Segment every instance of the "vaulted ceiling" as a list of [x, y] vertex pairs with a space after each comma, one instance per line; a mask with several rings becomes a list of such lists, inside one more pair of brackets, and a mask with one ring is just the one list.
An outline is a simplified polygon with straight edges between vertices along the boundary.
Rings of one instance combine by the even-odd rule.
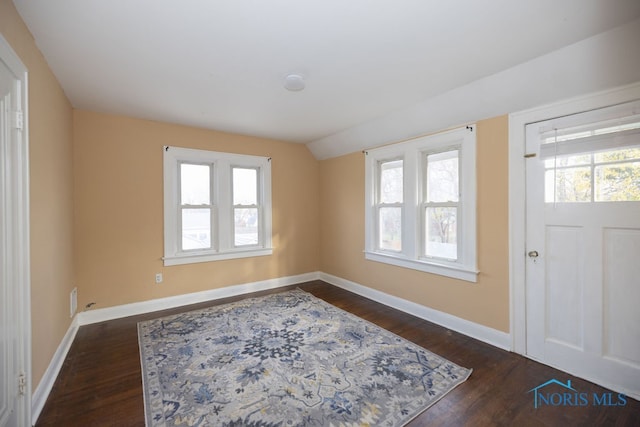
[[[13, 0], [73, 107], [302, 143], [318, 141], [381, 118], [398, 111], [640, 18], [640, 0], [455, 0], [132, 0]], [[282, 86], [288, 74], [296, 74], [304, 78], [305, 90], [289, 91]]]

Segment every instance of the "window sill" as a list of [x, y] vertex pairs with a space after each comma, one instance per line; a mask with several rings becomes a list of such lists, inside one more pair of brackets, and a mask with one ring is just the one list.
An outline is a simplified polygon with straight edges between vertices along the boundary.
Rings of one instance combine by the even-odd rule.
[[191, 254], [168, 256], [163, 257], [164, 266], [169, 266], [198, 263], [234, 259], [272, 255], [273, 251], [273, 248], [261, 248], [259, 249], [228, 251], [221, 253]]
[[420, 260], [414, 260], [392, 255], [365, 251], [365, 257], [367, 260], [384, 263], [425, 272], [476, 283], [479, 271], [461, 266], [455, 266], [442, 264]]

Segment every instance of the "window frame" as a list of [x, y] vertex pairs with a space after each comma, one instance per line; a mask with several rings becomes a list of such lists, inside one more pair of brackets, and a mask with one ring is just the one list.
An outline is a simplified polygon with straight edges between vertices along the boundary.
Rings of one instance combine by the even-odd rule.
[[[238, 154], [169, 146], [163, 146], [164, 217], [164, 250], [163, 263], [167, 266], [269, 255], [273, 254], [272, 241], [271, 168], [271, 159], [267, 157]], [[182, 250], [182, 230], [180, 213], [183, 208], [180, 197], [180, 164], [210, 164], [210, 184], [211, 230], [211, 248]], [[244, 168], [257, 170], [258, 243], [254, 245], [235, 245], [235, 232], [233, 194], [233, 168]]]
[[[638, 200], [603, 200], [598, 197], [598, 169], [603, 167], [639, 163], [640, 158], [630, 158], [622, 160], [596, 160], [597, 154], [640, 148], [640, 116], [637, 112], [640, 101], [628, 103], [599, 109], [528, 125], [526, 131], [531, 140], [539, 141], [539, 154], [542, 161], [545, 175], [545, 188], [544, 193], [545, 203], [556, 204], [587, 203], [638, 203]], [[558, 200], [557, 176], [558, 172], [567, 171], [573, 169], [589, 169], [589, 200]], [[557, 161], [574, 156], [588, 156], [590, 161], [579, 164], [567, 165], [558, 165]], [[552, 172], [553, 180], [549, 193], [548, 172]]]
[[[261, 232], [263, 228], [261, 221], [264, 215], [264, 207], [261, 198], [260, 190], [261, 186], [262, 178], [259, 167], [233, 164], [231, 167], [231, 175], [232, 179], [231, 186], [231, 201], [232, 215], [235, 225], [235, 214], [237, 209], [256, 209], [258, 215], [257, 226], [258, 230], [257, 232], [258, 242], [254, 244], [242, 244], [240, 245], [236, 243], [237, 237], [237, 231], [235, 226], [233, 227], [232, 240], [232, 244], [234, 248], [252, 248], [260, 245], [261, 239]], [[235, 187], [233, 181], [233, 177], [235, 169], [256, 170], [256, 202], [252, 204], [235, 204]]]
[[[370, 260], [477, 283], [478, 271], [477, 267], [476, 200], [476, 124], [469, 126], [365, 151], [365, 259]], [[426, 204], [426, 155], [458, 149], [459, 190], [457, 228], [458, 260], [450, 260], [426, 256], [426, 226], [425, 215], [422, 211]], [[400, 252], [381, 250], [378, 246], [378, 224], [379, 164], [396, 159], [403, 159], [403, 177], [404, 209], [402, 215], [402, 248]]]
[[[211, 233], [213, 235], [218, 232], [215, 226], [216, 211], [218, 207], [213, 203], [217, 199], [215, 195], [215, 164], [213, 163], [199, 161], [199, 162], [180, 160], [177, 163], [177, 177], [178, 183], [177, 187], [179, 192], [177, 198], [177, 226], [178, 234], [182, 228], [183, 210], [209, 209], [209, 217]], [[209, 204], [205, 204], [193, 205], [182, 202], [181, 197], [182, 178], [181, 169], [184, 164], [199, 166], [209, 166]], [[183, 254], [197, 254], [202, 252], [202, 249], [195, 248], [193, 249], [184, 249], [182, 239], [176, 236], [177, 252]], [[215, 250], [216, 241], [210, 240], [210, 250]]]
[[[374, 205], [376, 222], [375, 233], [375, 245], [377, 250], [382, 253], [395, 254], [402, 252], [402, 247], [400, 251], [389, 248], [382, 248], [380, 244], [381, 240], [380, 230], [381, 210], [387, 208], [399, 208], [401, 213], [401, 218], [404, 217], [404, 213], [406, 209], [404, 194], [404, 180], [403, 183], [403, 196], [401, 201], [388, 202], [382, 201], [382, 192], [380, 184], [380, 178], [376, 182], [376, 193]], [[376, 162], [376, 176], [378, 177], [382, 176], [383, 164], [388, 163], [393, 163], [399, 161], [403, 162], [403, 171], [404, 169], [404, 158], [392, 158], [390, 159], [384, 159]], [[401, 237], [403, 228], [401, 223]]]
[[[459, 144], [432, 150], [421, 151], [421, 166], [420, 175], [421, 181], [419, 184], [421, 189], [419, 195], [418, 205], [420, 210], [420, 224], [422, 228], [420, 253], [420, 257], [435, 262], [452, 262], [449, 258], [427, 255], [428, 242], [426, 236], [428, 227], [427, 208], [455, 208], [456, 212], [456, 236], [459, 236], [463, 231], [461, 226], [463, 222], [458, 220], [461, 216], [461, 184], [462, 178], [461, 167], [461, 150]], [[458, 166], [457, 170], [458, 186], [458, 199], [454, 201], [429, 201], [428, 176], [429, 156], [456, 151], [457, 151]], [[453, 263], [462, 258], [462, 246], [458, 240], [456, 243], [456, 257]]]

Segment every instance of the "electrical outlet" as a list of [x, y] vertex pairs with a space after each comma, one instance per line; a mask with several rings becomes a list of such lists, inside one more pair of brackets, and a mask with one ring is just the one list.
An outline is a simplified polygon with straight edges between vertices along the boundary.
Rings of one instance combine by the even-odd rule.
[[77, 287], [74, 287], [70, 294], [70, 316], [72, 319], [77, 310]]
[[163, 279], [163, 277], [162, 273], [156, 273], [155, 277], [155, 281], [157, 285], [158, 284], [162, 283]]

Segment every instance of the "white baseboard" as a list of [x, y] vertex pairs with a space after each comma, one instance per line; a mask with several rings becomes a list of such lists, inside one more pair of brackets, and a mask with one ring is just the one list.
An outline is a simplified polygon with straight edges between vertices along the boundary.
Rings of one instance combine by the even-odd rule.
[[44, 406], [80, 326], [140, 314], [202, 302], [229, 297], [301, 283], [320, 279], [319, 271], [299, 275], [273, 279], [199, 292], [152, 300], [78, 313], [74, 318], [67, 332], [63, 338], [40, 382], [32, 395], [32, 424], [35, 424]]
[[375, 301], [455, 331], [505, 350], [511, 351], [511, 339], [510, 334], [500, 331], [421, 305], [359, 284], [345, 279], [324, 273], [320, 273], [319, 279]]
[[320, 272], [312, 272], [299, 275], [273, 279], [198, 292], [151, 300], [82, 312], [78, 314], [78, 322], [80, 326], [105, 321], [167, 309], [234, 296], [291, 285], [314, 280], [319, 280]]
[[382, 292], [335, 276], [320, 272], [312, 272], [304, 274], [273, 279], [193, 293], [134, 303], [83, 312], [77, 314], [55, 353], [43, 377], [32, 396], [32, 419], [33, 425], [37, 421], [78, 330], [80, 326], [141, 314], [229, 297], [317, 280], [321, 280], [399, 310], [503, 349], [510, 350], [511, 339], [509, 334], [442, 312]]
[[61, 369], [79, 328], [78, 319], [78, 314], [73, 319], [73, 320], [52, 358], [50, 363], [38, 385], [33, 393], [31, 401], [31, 420], [33, 426], [38, 418], [52, 389], [54, 384]]

